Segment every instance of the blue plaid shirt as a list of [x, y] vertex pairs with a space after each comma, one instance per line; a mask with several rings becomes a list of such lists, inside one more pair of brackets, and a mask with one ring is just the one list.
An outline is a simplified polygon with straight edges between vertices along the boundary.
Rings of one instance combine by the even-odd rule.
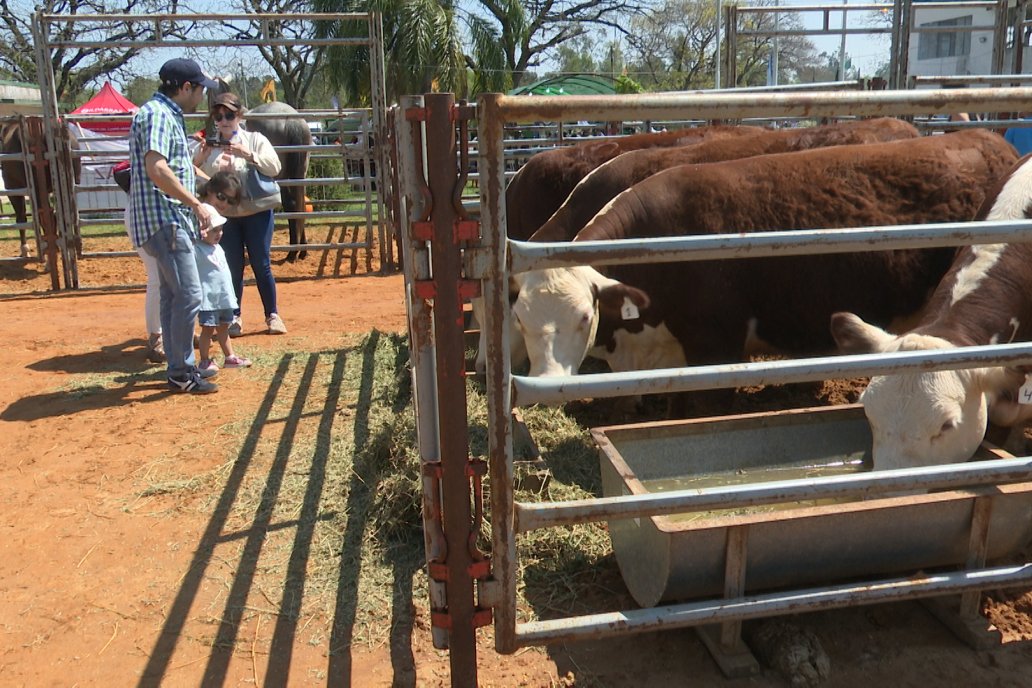
[[184, 227], [195, 239], [199, 239], [193, 209], [161, 192], [151, 181], [146, 171], [145, 156], [150, 151], [155, 151], [164, 157], [170, 168], [185, 188], [192, 192], [195, 187], [195, 174], [189, 150], [182, 109], [164, 94], [157, 92], [134, 116], [130, 131], [130, 158], [132, 183], [130, 188], [129, 223], [132, 241], [135, 247], [143, 246], [161, 227]]

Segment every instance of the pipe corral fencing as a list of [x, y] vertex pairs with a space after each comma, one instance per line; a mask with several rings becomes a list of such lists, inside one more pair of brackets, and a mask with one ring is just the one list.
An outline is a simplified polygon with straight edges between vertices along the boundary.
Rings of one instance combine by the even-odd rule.
[[[337, 122], [336, 131], [314, 131], [312, 146], [277, 146], [278, 151], [308, 151], [314, 158], [337, 158], [346, 173], [338, 177], [309, 177], [304, 180], [280, 180], [281, 187], [346, 186], [361, 194], [361, 199], [331, 199], [313, 202], [313, 211], [275, 213], [277, 220], [326, 219], [332, 224], [311, 226], [307, 229], [327, 229], [326, 241], [303, 244], [273, 245], [272, 251], [363, 249], [368, 269], [375, 243], [378, 247], [381, 270], [396, 268], [393, 227], [387, 207], [390, 169], [384, 71], [382, 24], [379, 13], [319, 14], [277, 14], [65, 15], [36, 12], [33, 16], [35, 56], [43, 104], [44, 118], [21, 117], [23, 141], [46, 141], [46, 147], [36, 146], [17, 156], [3, 156], [25, 162], [31, 176], [47, 165], [53, 170], [53, 206], [38, 182], [10, 192], [25, 194], [31, 206], [31, 219], [22, 226], [36, 234], [36, 260], [46, 261], [52, 278], [52, 290], [62, 288], [79, 289], [79, 260], [135, 256], [135, 251], [85, 251], [81, 228], [98, 225], [122, 226], [124, 207], [98, 207], [82, 213], [77, 205], [79, 194], [115, 192], [118, 188], [113, 182], [77, 184], [74, 178], [73, 161], [87, 158], [95, 161], [128, 159], [127, 151], [72, 150], [66, 124], [129, 120], [132, 115], [98, 115], [60, 116], [51, 57], [53, 50], [72, 50], [97, 46], [133, 48], [196, 48], [269, 46], [365, 46], [370, 53], [371, 108], [362, 109], [302, 110], [298, 115], [307, 121]], [[346, 21], [361, 22], [369, 26], [366, 37], [293, 39], [270, 34], [270, 22]], [[194, 25], [232, 26], [234, 22], [258, 27], [256, 38], [208, 39], [175, 38], [172, 26]], [[151, 26], [154, 38], [147, 40], [100, 40], [95, 33], [126, 22]], [[345, 210], [320, 210], [318, 206], [335, 202]], [[123, 137], [93, 137], [90, 142], [127, 140]], [[248, 119], [279, 118], [283, 115], [248, 114]], [[203, 120], [206, 113], [185, 116], [188, 121]], [[4, 230], [18, 230], [18, 223], [1, 225]]]
[[[418, 443], [422, 463], [425, 537], [434, 643], [449, 648], [453, 685], [476, 685], [475, 628], [493, 622], [497, 651], [507, 654], [527, 645], [708, 624], [720, 627], [703, 635], [715, 656], [741, 651], [741, 621], [773, 615], [961, 593], [957, 627], [977, 619], [980, 589], [1032, 585], [1032, 564], [986, 568], [987, 515], [996, 485], [1032, 480], [1032, 457], [844, 476], [829, 484], [776, 489], [752, 485], [566, 502], [518, 503], [514, 497], [513, 411], [515, 407], [582, 399], [832, 379], [841, 377], [1032, 362], [1032, 343], [875, 355], [851, 355], [535, 379], [513, 375], [510, 367], [508, 282], [511, 273], [536, 268], [624, 262], [675, 262], [751, 256], [780, 256], [880, 249], [928, 247], [1032, 240], [1032, 221], [996, 222], [816, 230], [577, 243], [526, 243], [506, 239], [504, 126], [508, 123], [643, 119], [730, 120], [772, 116], [800, 117], [945, 115], [962, 111], [1020, 111], [1032, 109], [1032, 88], [908, 90], [904, 91], [549, 97], [483, 95], [475, 107], [456, 103], [449, 93], [406, 98], [394, 113], [399, 182], [399, 228], [404, 259]], [[745, 596], [744, 531], [727, 538], [724, 598], [520, 623], [516, 611], [519, 569], [516, 536], [535, 529], [618, 518], [634, 518], [793, 500], [882, 495], [901, 490], [971, 487], [972, 519], [966, 569]], [[486, 300], [488, 461], [471, 460], [466, 411], [462, 303], [479, 292]], [[469, 120], [478, 122], [479, 224], [461, 204]], [[490, 483], [491, 553], [481, 553], [474, 544], [484, 516], [484, 478]]]

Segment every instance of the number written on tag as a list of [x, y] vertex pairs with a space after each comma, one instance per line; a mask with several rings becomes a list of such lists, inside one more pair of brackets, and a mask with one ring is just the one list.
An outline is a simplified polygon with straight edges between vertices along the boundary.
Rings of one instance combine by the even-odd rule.
[[1018, 394], [1018, 400], [1020, 404], [1032, 404], [1032, 375], [1027, 375], [1024, 383], [1020, 388]]

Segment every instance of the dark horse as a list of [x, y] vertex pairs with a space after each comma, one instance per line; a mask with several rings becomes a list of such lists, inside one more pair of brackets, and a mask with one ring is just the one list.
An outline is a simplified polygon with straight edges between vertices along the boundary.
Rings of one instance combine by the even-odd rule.
[[[0, 172], [6, 189], [21, 189], [28, 188], [28, 174], [21, 160], [5, 160], [0, 163]], [[26, 148], [22, 143], [21, 130], [18, 121], [11, 121], [0, 126], [0, 153], [11, 154], [21, 154]], [[28, 218], [26, 197], [19, 195], [7, 195], [14, 209], [17, 224], [25, 224]], [[34, 195], [38, 199], [43, 198], [53, 187], [52, 176], [48, 165], [45, 169], [45, 179], [36, 179]], [[28, 247], [25, 228], [21, 226], [19, 230], [20, 242], [20, 254], [23, 258], [28, 257]], [[73, 166], [76, 183], [79, 179], [81, 171], [81, 160], [73, 157]], [[71, 148], [75, 150], [79, 148], [78, 141], [74, 134], [69, 130]]]
[[[252, 119], [247, 121], [247, 130], [261, 132], [275, 146], [307, 146], [312, 144], [313, 138], [306, 122], [293, 107], [284, 103], [274, 102], [258, 106], [250, 110], [248, 114], [258, 114], [265, 113], [286, 115], [281, 119]], [[307, 177], [310, 155], [309, 151], [285, 151], [277, 150], [281, 163], [281, 170], [277, 178], [283, 180], [303, 180]], [[283, 208], [285, 212], [305, 212], [305, 186], [281, 186], [281, 193]], [[291, 245], [306, 244], [305, 227], [305, 218], [288, 219], [290, 241]], [[291, 250], [287, 255], [287, 260], [292, 262], [299, 257], [303, 260], [306, 256], [306, 251]]]

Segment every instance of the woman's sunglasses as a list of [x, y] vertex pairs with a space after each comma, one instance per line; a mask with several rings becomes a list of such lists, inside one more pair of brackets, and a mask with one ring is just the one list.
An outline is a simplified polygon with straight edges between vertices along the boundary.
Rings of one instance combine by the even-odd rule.
[[224, 120], [229, 121], [233, 121], [237, 118], [237, 113], [229, 111], [224, 114], [218, 113], [213, 116], [213, 120], [216, 122], [220, 122]]
[[239, 197], [233, 196], [228, 196], [222, 192], [217, 192], [215, 195], [218, 200], [233, 206], [238, 205], [239, 201]]

